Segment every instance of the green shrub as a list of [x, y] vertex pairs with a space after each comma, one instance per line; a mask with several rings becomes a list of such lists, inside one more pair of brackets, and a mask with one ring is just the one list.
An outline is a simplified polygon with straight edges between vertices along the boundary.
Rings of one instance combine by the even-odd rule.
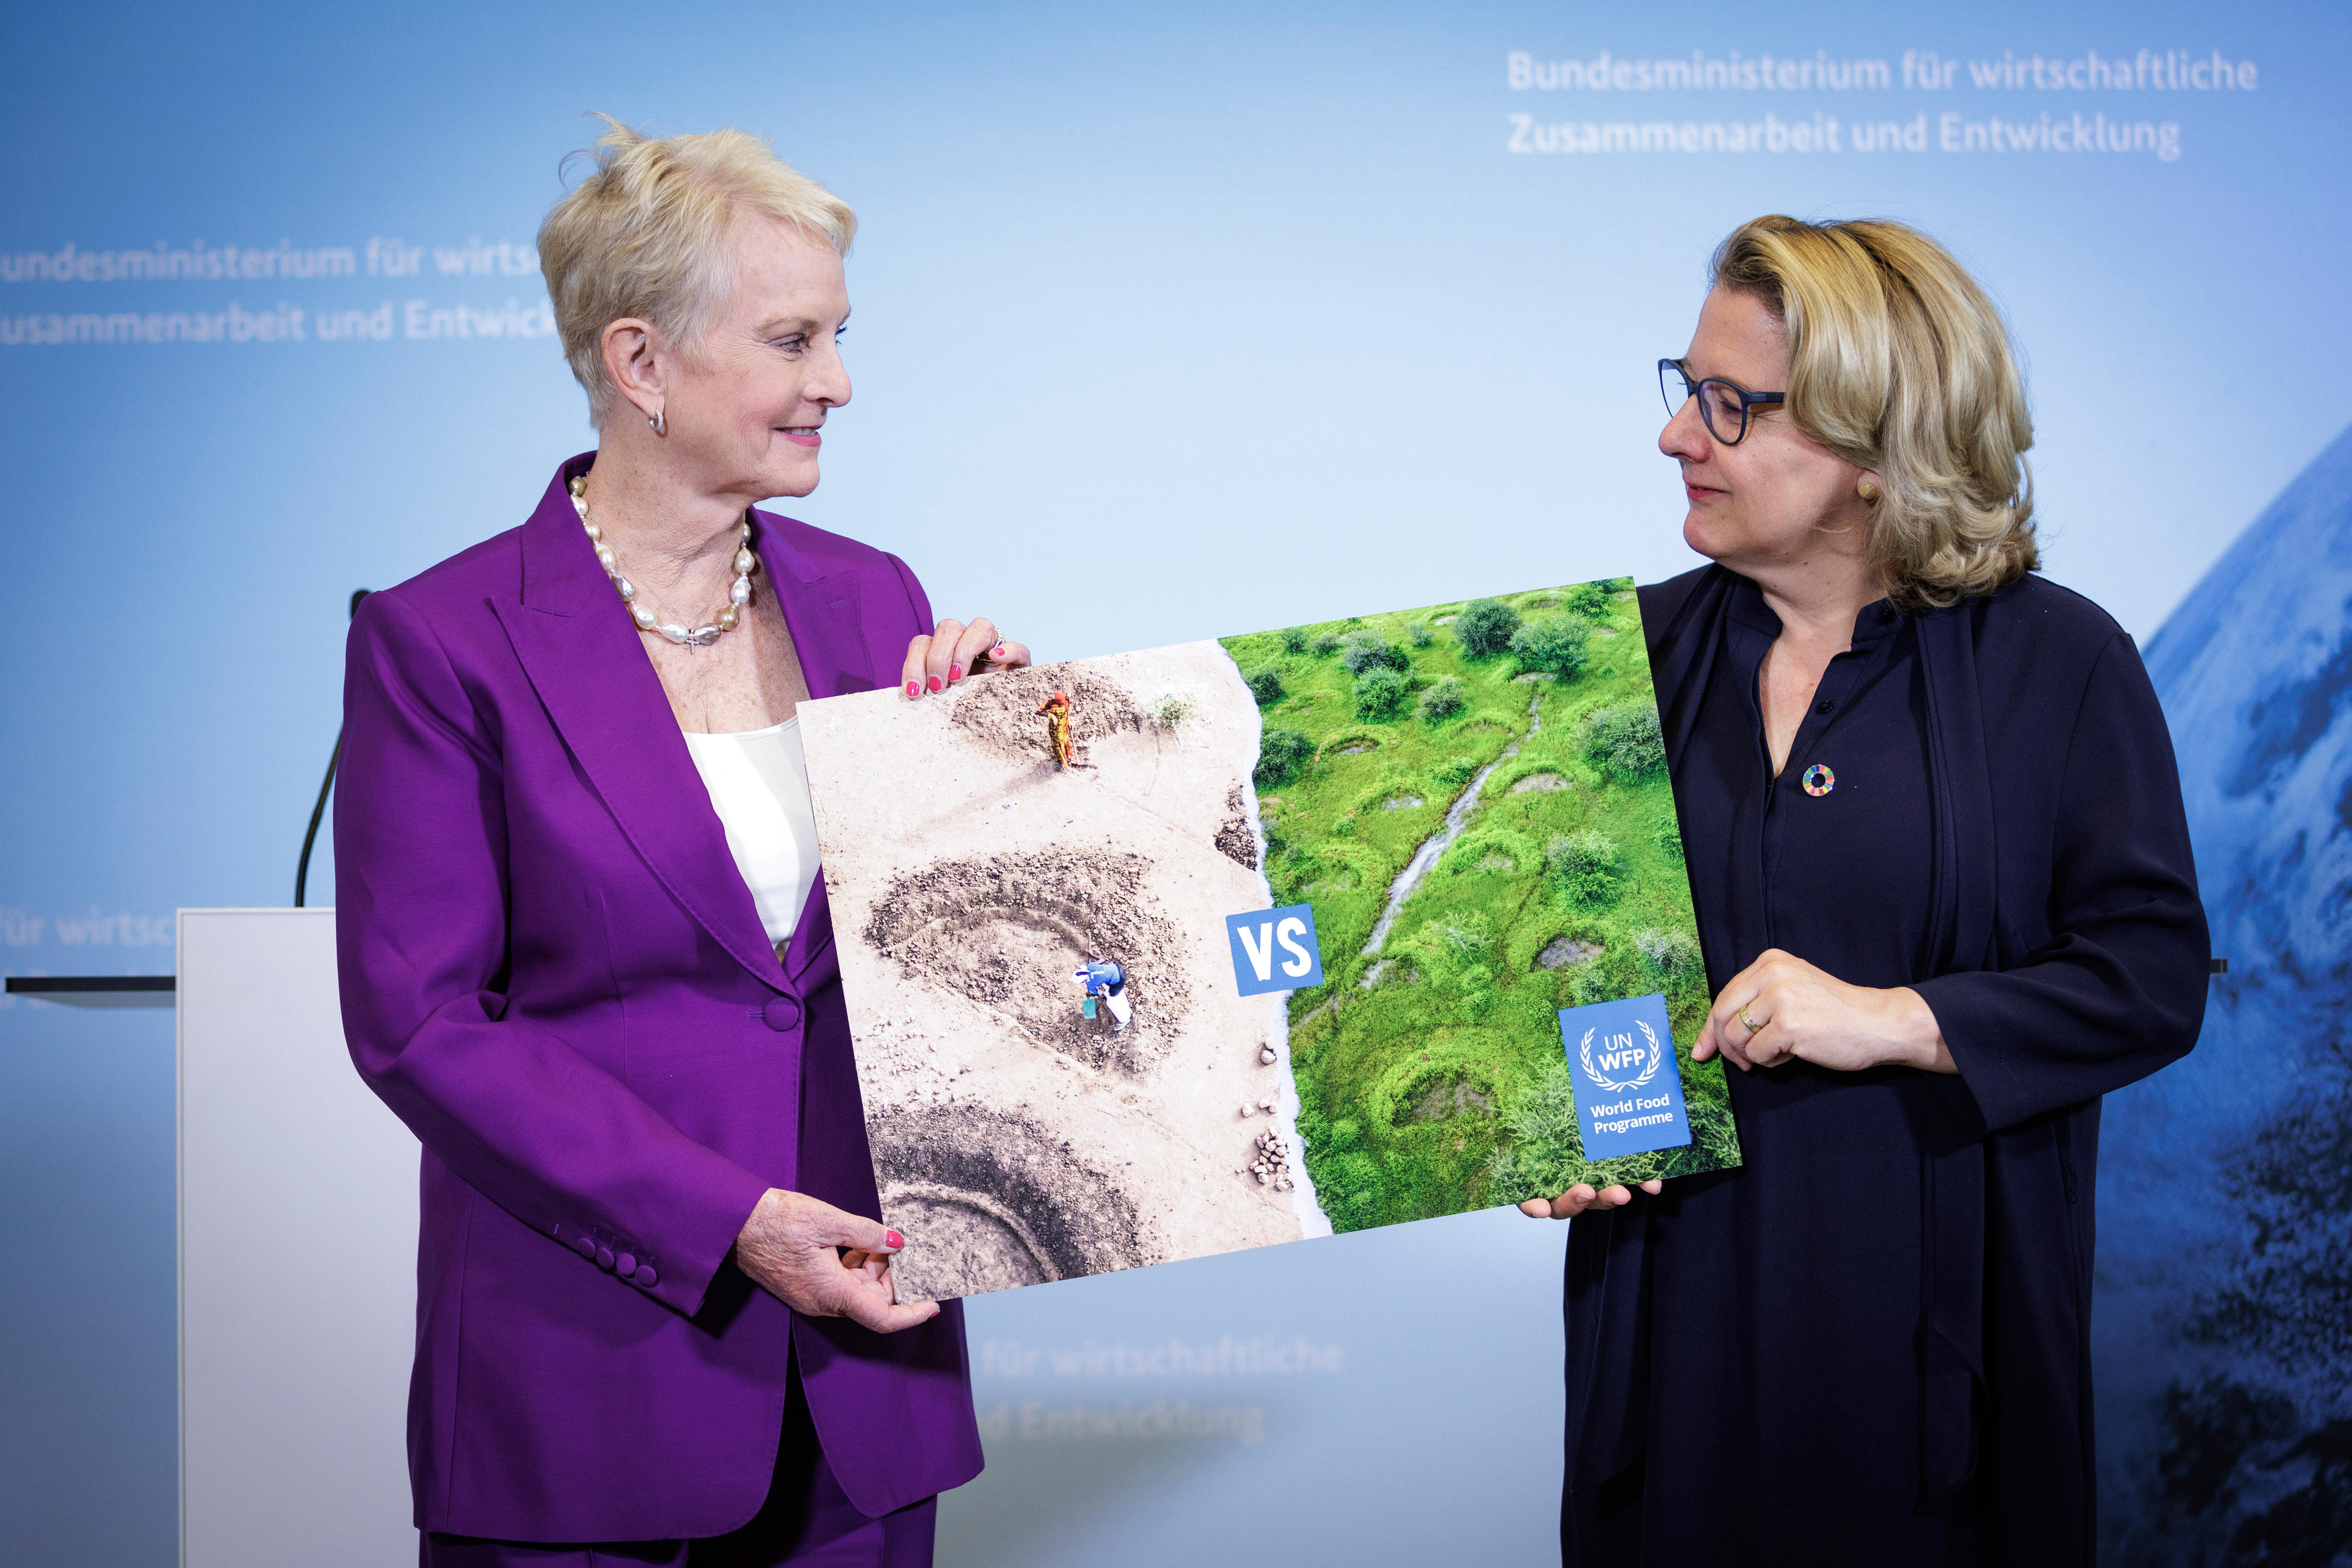
[[1150, 710], [1154, 720], [1166, 728], [1176, 729], [1198, 715], [1198, 700], [1190, 692], [1165, 692], [1155, 701]]
[[1521, 622], [1516, 611], [1494, 599], [1482, 599], [1473, 601], [1456, 615], [1453, 627], [1454, 637], [1468, 657], [1487, 658], [1504, 652]]
[[1569, 590], [1564, 601], [1564, 608], [1589, 620], [1600, 620], [1607, 615], [1609, 608], [1609, 591], [1603, 583], [1589, 582], [1577, 585]]
[[1377, 722], [1393, 719], [1402, 712], [1409, 695], [1409, 687], [1404, 676], [1391, 666], [1381, 665], [1367, 670], [1357, 677], [1353, 690], [1357, 716], [1361, 719]]
[[1638, 931], [1633, 937], [1634, 946], [1650, 966], [1670, 982], [1686, 978], [1697, 973], [1703, 964], [1698, 944], [1689, 933], [1678, 929]]
[[1479, 770], [1481, 765], [1475, 758], [1456, 756], [1447, 759], [1432, 769], [1434, 777], [1445, 783], [1457, 786], [1466, 784]]
[[1547, 1063], [1532, 1090], [1523, 1096], [1505, 1120], [1513, 1142], [1495, 1155], [1488, 1171], [1490, 1197], [1499, 1204], [1558, 1197], [1585, 1179], [1586, 1171], [1572, 1076], [1563, 1058]]
[[1620, 854], [1615, 841], [1597, 831], [1588, 830], [1550, 839], [1545, 849], [1547, 873], [1571, 905], [1604, 904], [1614, 900], [1619, 890]]
[[1492, 926], [1483, 912], [1451, 915], [1423, 928], [1412, 943], [1427, 982], [1454, 988], [1464, 1010], [1473, 1019], [1485, 1018], [1495, 999], [1495, 978], [1491, 961], [1494, 944]]
[[1433, 638], [1430, 628], [1423, 622], [1416, 621], [1408, 623], [1405, 629], [1408, 639], [1414, 648], [1426, 648], [1432, 645]]
[[1284, 629], [1279, 634], [1280, 643], [1286, 653], [1296, 654], [1303, 653], [1307, 649], [1308, 636], [1307, 630], [1301, 626]]
[[1423, 693], [1419, 707], [1421, 717], [1436, 723], [1459, 715], [1467, 706], [1467, 687], [1459, 677], [1449, 675], [1440, 678]]
[[1314, 742], [1299, 731], [1271, 727], [1262, 734], [1259, 758], [1253, 775], [1253, 781], [1260, 789], [1282, 784], [1306, 764], [1314, 755]]
[[1410, 657], [1404, 651], [1391, 644], [1378, 630], [1364, 629], [1347, 633], [1340, 639], [1339, 651], [1341, 661], [1351, 673], [1360, 675], [1373, 668], [1387, 666], [1402, 671], [1410, 668]]
[[1337, 632], [1326, 632], [1316, 636], [1309, 645], [1313, 653], [1318, 656], [1327, 656], [1338, 650], [1341, 643], [1341, 638]]
[[1684, 847], [1676, 818], [1670, 813], [1657, 819], [1654, 831], [1654, 841], [1657, 847], [1676, 863], [1683, 863], [1685, 854]]
[[1280, 671], [1273, 666], [1265, 666], [1246, 674], [1244, 677], [1256, 702], [1263, 708], [1279, 703], [1286, 694]]
[[1583, 721], [1587, 754], [1610, 775], [1622, 781], [1630, 781], [1663, 766], [1664, 758], [1659, 717], [1654, 704], [1636, 702], [1595, 709]]
[[1433, 967], [1443, 975], [1486, 965], [1493, 942], [1491, 925], [1483, 910], [1451, 914], [1423, 928], [1416, 941], [1433, 957]]
[[1524, 623], [1510, 639], [1509, 648], [1522, 670], [1549, 673], [1564, 679], [1574, 677], [1585, 668], [1590, 659], [1590, 632], [1586, 623], [1561, 616], [1548, 616]]

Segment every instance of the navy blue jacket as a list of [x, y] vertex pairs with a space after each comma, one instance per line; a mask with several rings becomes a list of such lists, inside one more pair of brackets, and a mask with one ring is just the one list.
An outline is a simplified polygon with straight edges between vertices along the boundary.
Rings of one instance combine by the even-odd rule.
[[1934, 1009], [1959, 1075], [1890, 1068], [1841, 1074], [1801, 1062], [1728, 1077], [1745, 1163], [1572, 1225], [1567, 1278], [1568, 1474], [1562, 1547], [1570, 1563], [2090, 1563], [2095, 1547], [2088, 1342], [2099, 1098], [2186, 1054], [2199, 1035], [2210, 952], [2169, 737], [2132, 640], [2090, 601], [2035, 576], [1949, 608], [1906, 615], [1881, 603], [1861, 612], [1852, 652], [1832, 662], [1780, 777], [1766, 760], [1755, 674], [1779, 623], [1749, 580], [1710, 566], [1640, 592], [1709, 980], [1717, 989], [1768, 947], [1780, 947], [1854, 985], [1913, 987]]

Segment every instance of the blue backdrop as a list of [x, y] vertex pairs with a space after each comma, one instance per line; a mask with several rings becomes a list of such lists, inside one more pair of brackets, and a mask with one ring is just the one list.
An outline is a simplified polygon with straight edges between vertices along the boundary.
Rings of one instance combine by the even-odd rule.
[[[1, 96], [0, 354], [9, 608], [0, 670], [0, 962], [11, 973], [168, 970], [175, 906], [280, 904], [337, 718], [344, 601], [520, 520], [558, 459], [592, 441], [548, 324], [530, 241], [594, 108], [657, 131], [751, 128], [856, 204], [855, 402], [829, 425], [825, 485], [796, 514], [906, 554], [949, 612], [985, 611], [1049, 657], [1094, 653], [1527, 585], [1686, 567], [1650, 364], [1685, 343], [1713, 242], [1758, 211], [1903, 217], [1947, 239], [2009, 310], [2031, 366], [2047, 567], [2141, 636], [2176, 719], [2227, 981], [2200, 1055], [2113, 1107], [2102, 1320], [2110, 1533], [2141, 1558], [2345, 1532], [2348, 1297], [2340, 1112], [2306, 1086], [2342, 1081], [2348, 768], [2339, 714], [2352, 682], [2352, 460], [2329, 444], [2352, 417], [2343, 296], [2352, 25], [2340, 8], [1984, 5], [1937, 15], [1806, 1], [1763, 14], [1709, 5], [898, 6], [872, 18], [747, 5], [57, 7], [12, 21]], [[973, 1312], [992, 1470], [950, 1508], [947, 1555], [959, 1562], [1173, 1562], [1297, 1537], [1297, 1511], [1367, 1562], [1541, 1548], [1555, 1471], [1557, 1229], [1484, 1216], [1422, 1239], [1358, 1239], [1005, 1297]], [[171, 1037], [166, 1015], [94, 1015], [23, 1003], [0, 1017], [0, 1556], [23, 1563], [164, 1563], [173, 1552]], [[1481, 1293], [1417, 1273], [1446, 1249], [1493, 1264]]]

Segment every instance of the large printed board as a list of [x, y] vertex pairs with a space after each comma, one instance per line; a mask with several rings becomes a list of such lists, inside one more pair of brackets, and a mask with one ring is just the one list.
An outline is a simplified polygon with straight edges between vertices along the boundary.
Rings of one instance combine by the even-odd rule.
[[1715, 1170], [1739, 1159], [1718, 1061], [1688, 1061], [1707, 997], [1635, 599], [1622, 580], [1570, 586], [985, 675], [912, 704], [892, 690], [803, 704], [802, 733], [884, 1218], [908, 1239], [897, 1268], [902, 1300], [942, 1299], [1454, 1213], [1593, 1183]]

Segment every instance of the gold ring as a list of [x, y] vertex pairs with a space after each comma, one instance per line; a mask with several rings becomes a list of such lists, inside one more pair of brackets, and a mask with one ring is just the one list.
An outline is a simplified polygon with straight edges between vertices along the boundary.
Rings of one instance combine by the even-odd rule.
[[1751, 1034], [1759, 1032], [1761, 1026], [1748, 1017], [1747, 1009], [1744, 1005], [1737, 1010], [1736, 1015], [1740, 1022], [1750, 1030]]

